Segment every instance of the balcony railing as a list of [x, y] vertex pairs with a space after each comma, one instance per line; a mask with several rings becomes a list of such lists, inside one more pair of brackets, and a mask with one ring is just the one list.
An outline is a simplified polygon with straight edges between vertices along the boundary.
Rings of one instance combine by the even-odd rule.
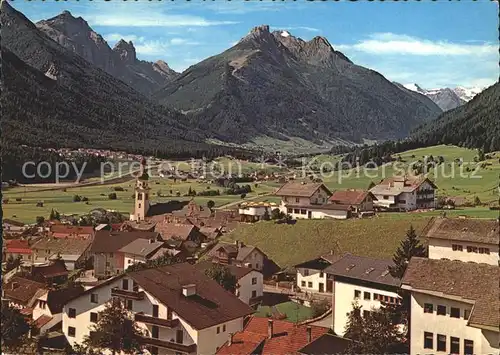
[[261, 302], [263, 298], [262, 296], [259, 296], [251, 298], [249, 300], [249, 305], [253, 305]]
[[144, 295], [145, 295], [143, 291], [133, 291], [125, 290], [117, 288], [113, 288], [111, 291], [111, 296], [114, 297], [119, 297], [126, 298], [134, 300], [140, 300], [144, 299]]
[[191, 353], [196, 352], [197, 348], [197, 344], [186, 345], [168, 341], [166, 341], [154, 338], [144, 337], [140, 337], [139, 340], [141, 343], [154, 346], [159, 347], [166, 349], [184, 353]]
[[148, 316], [141, 313], [137, 313], [136, 315], [135, 313], [135, 321], [153, 325], [161, 326], [162, 327], [173, 328], [178, 326], [180, 322], [179, 319], [173, 319], [169, 320], [156, 317]]

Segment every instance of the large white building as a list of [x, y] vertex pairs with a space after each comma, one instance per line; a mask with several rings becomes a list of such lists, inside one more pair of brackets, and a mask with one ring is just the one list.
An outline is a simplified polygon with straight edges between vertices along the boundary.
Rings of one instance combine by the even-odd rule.
[[332, 328], [337, 335], [343, 335], [345, 332], [349, 314], [353, 309], [353, 304], [356, 303], [361, 307], [361, 315], [365, 317], [375, 310], [379, 309], [382, 303], [391, 304], [399, 304], [401, 300], [397, 292], [401, 281], [389, 275], [388, 266], [392, 265], [392, 260], [383, 260], [346, 254], [322, 271], [326, 274], [327, 280], [333, 281], [333, 304], [332, 315], [333, 321]]
[[402, 288], [411, 292], [410, 355], [430, 353], [457, 354], [461, 355], [484, 354], [498, 354], [500, 349], [499, 345], [500, 339], [499, 327], [500, 323], [499, 279], [499, 270], [498, 266], [451, 260], [438, 260], [414, 257], [410, 262], [402, 281]]
[[435, 208], [435, 200], [437, 187], [432, 181], [427, 178], [422, 178], [414, 177], [410, 178], [404, 177], [393, 177], [384, 180], [370, 190], [370, 191], [376, 198], [374, 202], [375, 207], [386, 210], [403, 211], [409, 211], [419, 209], [428, 209]]
[[141, 340], [150, 354], [214, 354], [227, 340], [230, 333], [242, 331], [244, 318], [254, 312], [251, 308], [199, 271], [192, 265], [184, 263], [157, 268], [125, 273], [110, 279], [76, 297], [65, 304], [62, 319], [62, 328], [70, 344], [82, 343], [85, 337], [89, 335], [92, 324], [97, 321], [98, 313], [104, 309], [107, 302], [114, 296], [122, 299], [133, 316], [137, 324], [146, 334]]
[[296, 270], [296, 284], [297, 288], [304, 292], [325, 293], [333, 293], [333, 280], [327, 278], [327, 274], [323, 271], [334, 262], [340, 258], [340, 256], [336, 255], [332, 253], [322, 256], [318, 258], [301, 263], [294, 266]]
[[429, 256], [430, 259], [443, 259], [458, 260], [466, 262], [470, 261], [498, 266], [500, 261], [499, 254], [500, 232], [498, 220], [492, 220], [461, 218], [437, 218], [426, 234], [428, 240]]

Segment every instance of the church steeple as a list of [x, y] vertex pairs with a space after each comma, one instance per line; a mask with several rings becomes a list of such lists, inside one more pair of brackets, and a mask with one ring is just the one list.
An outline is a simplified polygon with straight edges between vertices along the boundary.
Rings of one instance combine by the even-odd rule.
[[150, 206], [149, 199], [149, 192], [150, 188], [148, 184], [149, 176], [147, 170], [146, 161], [144, 157], [141, 161], [141, 165], [139, 174], [137, 178], [135, 190], [135, 207], [134, 214], [131, 219], [137, 221], [144, 220], [146, 216]]

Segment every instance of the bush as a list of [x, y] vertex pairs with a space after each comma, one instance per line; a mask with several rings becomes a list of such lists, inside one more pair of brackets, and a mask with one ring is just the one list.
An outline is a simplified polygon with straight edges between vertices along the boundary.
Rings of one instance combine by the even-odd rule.
[[73, 198], [73, 202], [80, 202], [81, 200], [81, 196], [77, 195], [74, 195]]
[[114, 187], [114, 191], [124, 191], [124, 188], [120, 186], [116, 186], [118, 187]]
[[476, 206], [481, 205], [481, 203], [480, 199], [476, 196], [475, 195], [474, 201], [474, 205]]
[[244, 194], [243, 192], [240, 196], [241, 199], [244, 199], [246, 196], [245, 192]]
[[112, 194], [111, 192], [108, 196], [108, 199], [112, 200], [116, 200], [117, 199], [117, 195], [114, 191]]
[[330, 307], [327, 301], [325, 300], [322, 300], [318, 301], [313, 301], [311, 305], [312, 317], [314, 318], [319, 316], [325, 313]]
[[22, 201], [22, 198], [16, 198], [17, 203], [18, 202]]
[[90, 200], [86, 197], [82, 197], [81, 200], [83, 202], [87, 202]]

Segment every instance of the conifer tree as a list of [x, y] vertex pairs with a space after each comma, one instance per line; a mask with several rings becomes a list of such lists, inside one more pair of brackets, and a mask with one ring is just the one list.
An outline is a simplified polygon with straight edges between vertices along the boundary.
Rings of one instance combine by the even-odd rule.
[[410, 227], [406, 233], [406, 238], [402, 240], [392, 259], [395, 266], [389, 266], [389, 271], [392, 276], [396, 278], [402, 278], [409, 262], [411, 258], [415, 256], [422, 257], [426, 255], [426, 251], [425, 247], [421, 244], [412, 225]]

